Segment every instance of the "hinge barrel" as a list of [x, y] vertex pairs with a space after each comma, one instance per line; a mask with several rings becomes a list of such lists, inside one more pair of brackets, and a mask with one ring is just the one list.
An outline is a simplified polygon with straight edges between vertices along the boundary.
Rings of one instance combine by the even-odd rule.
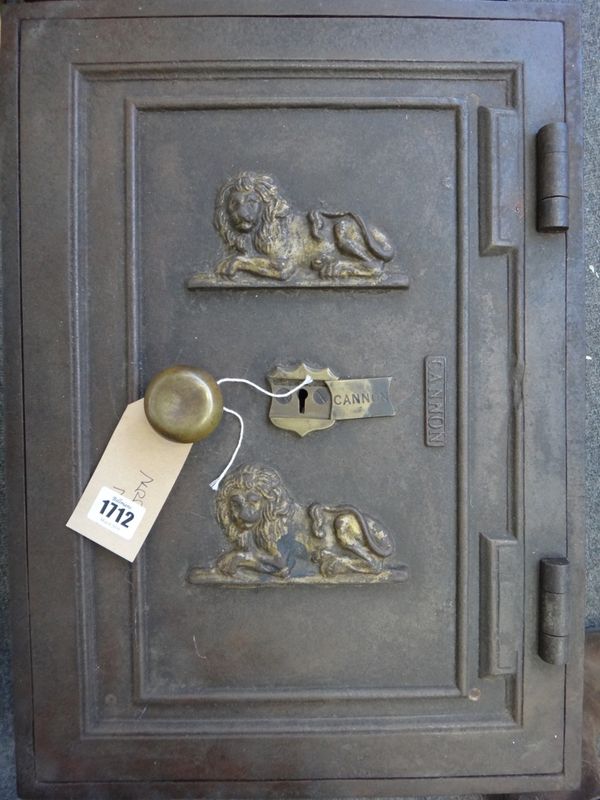
[[568, 230], [569, 224], [569, 171], [568, 128], [565, 122], [554, 122], [543, 127], [537, 134], [537, 225], [539, 232], [560, 232]]
[[570, 590], [569, 561], [565, 558], [543, 558], [540, 563], [540, 611], [539, 654], [542, 659], [548, 663], [558, 665], [564, 665], [568, 662], [570, 618]]

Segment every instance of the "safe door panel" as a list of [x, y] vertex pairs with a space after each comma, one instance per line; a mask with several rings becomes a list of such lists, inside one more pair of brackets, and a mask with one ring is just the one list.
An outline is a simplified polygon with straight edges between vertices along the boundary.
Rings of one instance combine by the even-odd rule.
[[[541, 240], [534, 230], [533, 136], [544, 123], [563, 114], [562, 28], [551, 22], [427, 20], [405, 20], [163, 19], [30, 22], [24, 28], [22, 103], [23, 192], [37, 225], [24, 221], [23, 245], [26, 382], [53, 371], [52, 427], [45, 450], [28, 437], [32, 465], [69, 445], [75, 469], [30, 480], [30, 496], [54, 498], [44, 507], [31, 503], [31, 568], [73, 571], [66, 597], [54, 597], [32, 584], [34, 680], [39, 773], [45, 780], [285, 780], [558, 773], [563, 770], [564, 671], [537, 658], [534, 596], [540, 552], [565, 552], [564, 441], [564, 237]], [[291, 534], [290, 570], [219, 572], [219, 559], [232, 548], [210, 482], [221, 472], [237, 442], [237, 422], [228, 415], [211, 438], [195, 446], [144, 548], [132, 567], [63, 527], [126, 404], [138, 398], [155, 372], [176, 362], [201, 365], [217, 377], [244, 377], [267, 387], [272, 370], [307, 364], [343, 379], [388, 377], [395, 415], [345, 420], [302, 437], [272, 424], [269, 400], [245, 386], [224, 386], [225, 403], [245, 417], [245, 438], [232, 472], [255, 467], [250, 489], [268, 506], [270, 491], [288, 499], [282, 523]], [[223, 187], [238, 176], [264, 176], [285, 225], [283, 258], [271, 240], [249, 256], [278, 275], [222, 267], [235, 248], [215, 220]], [[46, 667], [49, 623], [59, 603], [66, 604], [77, 631], [60, 630], [56, 643], [72, 669]], [[315, 537], [320, 529], [339, 557], [327, 575]], [[51, 163], [42, 162], [39, 145], [51, 137], [64, 143]], [[339, 551], [343, 516], [361, 546]], [[490, 623], [485, 600], [493, 583], [503, 607]], [[510, 185], [485, 184], [489, 163], [498, 168]], [[515, 198], [495, 222], [495, 191]], [[29, 393], [26, 413], [33, 420], [43, 399]], [[151, 60], [137, 41], [152, 33]], [[503, 582], [494, 583], [492, 564], [501, 564]], [[314, 523], [315, 505], [322, 510], [324, 529]], [[42, 343], [53, 330], [50, 361]], [[34, 312], [46, 325], [27, 328]], [[552, 426], [536, 422], [541, 407]], [[56, 711], [56, 695], [71, 702]]]
[[[408, 639], [423, 656], [422, 668], [407, 683], [453, 688], [455, 665], [455, 598], [456, 524], [444, 511], [455, 506], [455, 433], [430, 488], [436, 501], [425, 507], [418, 499], [423, 472], [429, 470], [423, 445], [422, 394], [413, 390], [422, 383], [423, 357], [416, 361], [400, 343], [417, 334], [437, 353], [444, 343], [456, 342], [456, 195], [451, 187], [428, 210], [438, 232], [430, 232], [432, 258], [440, 267], [434, 289], [441, 326], [432, 336], [418, 322], [432, 312], [423, 293], [421, 306], [410, 306], [409, 291], [332, 290], [179, 290], [185, 282], [185, 259], [177, 241], [189, 242], [188, 271], [193, 274], [202, 242], [218, 243], [205, 225], [196, 227], [194, 217], [171, 209], [175, 219], [189, 221], [187, 231], [174, 223], [164, 253], [155, 243], [165, 206], [151, 202], [159, 185], [168, 206], [163, 147], [198, 141], [216, 173], [190, 177], [190, 166], [202, 157], [199, 151], [174, 156], [182, 165], [172, 184], [175, 191], [180, 178], [188, 174], [191, 197], [207, 184], [218, 187], [220, 176], [243, 171], [243, 163], [266, 164], [270, 150], [281, 155], [269, 160], [282, 186], [295, 186], [303, 153], [310, 163], [294, 202], [306, 209], [320, 183], [324, 206], [350, 208], [363, 186], [370, 184], [368, 206], [376, 209], [377, 198], [388, 198], [380, 225], [397, 234], [410, 218], [413, 237], [419, 225], [416, 210], [407, 214], [408, 197], [398, 197], [399, 177], [431, 194], [449, 173], [455, 185], [455, 111], [411, 110], [402, 114], [416, 142], [424, 125], [439, 126], [444, 143], [434, 164], [426, 159], [432, 143], [422, 142], [424, 159], [415, 159], [413, 175], [397, 146], [399, 109], [334, 111], [325, 108], [229, 112], [142, 115], [139, 163], [152, 163], [151, 153], [158, 154], [159, 171], [145, 174], [139, 264], [151, 264], [142, 292], [145, 365], [152, 372], [174, 352], [187, 363], [200, 351], [216, 374], [256, 377], [261, 383], [276, 364], [316, 363], [344, 376], [396, 375], [391, 392], [397, 417], [349, 420], [302, 438], [272, 425], [267, 414], [270, 403], [247, 389], [225, 389], [228, 404], [242, 411], [249, 431], [241, 461], [275, 467], [298, 503], [350, 504], [402, 528], [388, 562], [423, 565], [406, 581], [376, 585], [322, 587], [288, 585], [295, 597], [265, 589], [246, 596], [200, 585], [176, 600], [168, 581], [159, 579], [169, 555], [160, 548], [148, 560], [147, 587], [159, 581], [166, 592], [156, 599], [158, 608], [187, 621], [199, 647], [215, 648], [201, 671], [183, 652], [177, 665], [159, 659], [147, 665], [158, 687], [166, 688], [173, 669], [186, 690], [232, 687], [266, 690], [391, 687], [399, 674], [410, 675]], [[189, 544], [190, 564], [209, 564], [222, 549], [223, 531], [209, 521], [216, 500], [203, 473], [207, 465], [200, 449], [180, 488], [188, 500], [190, 529], [197, 513], [201, 528]], [[236, 423], [228, 420], [210, 446], [216, 476], [236, 442]], [[149, 636], [159, 635], [155, 653], [173, 653], [173, 645], [160, 622], [156, 628], [148, 612]], [[183, 270], [170, 276], [172, 305], [164, 302], [160, 264], [180, 263]], [[399, 631], [394, 610], [407, 602], [421, 608], [431, 623], [425, 627], [417, 615], [407, 613]], [[360, 142], [370, 142], [375, 128], [379, 137], [378, 154], [361, 153]], [[211, 226], [214, 190], [199, 210]], [[417, 501], [398, 513], [398, 492]], [[177, 508], [163, 521], [167, 530], [177, 527]], [[411, 461], [416, 472], [398, 475], [400, 461]], [[150, 332], [164, 327], [165, 314], [170, 331], [163, 341]], [[438, 564], [427, 559], [432, 546], [445, 554]], [[435, 543], [416, 531], [437, 530]], [[389, 179], [368, 180], [375, 170]], [[418, 174], [428, 162], [429, 180]], [[454, 352], [446, 368], [455, 374]], [[346, 175], [343, 188], [335, 177], [339, 173]], [[352, 392], [335, 398], [352, 402]], [[243, 618], [234, 611], [244, 605]], [[254, 141], [263, 143], [251, 154]], [[445, 659], [433, 658], [443, 649]], [[214, 153], [205, 147], [212, 140]]]

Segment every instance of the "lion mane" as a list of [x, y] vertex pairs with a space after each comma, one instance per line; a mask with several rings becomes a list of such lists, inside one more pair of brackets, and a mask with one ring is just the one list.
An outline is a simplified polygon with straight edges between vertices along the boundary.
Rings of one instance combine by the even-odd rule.
[[[259, 254], [267, 256], [283, 256], [286, 248], [288, 220], [290, 213], [289, 204], [282, 198], [279, 188], [271, 177], [251, 172], [243, 172], [225, 183], [218, 192], [214, 218], [214, 224], [225, 244], [243, 254]], [[232, 192], [256, 192], [262, 203], [261, 215], [253, 230], [246, 233], [236, 231], [231, 224], [228, 208], [229, 198]]]
[[[251, 534], [257, 547], [271, 554], [276, 553], [276, 544], [286, 532], [288, 518], [293, 506], [293, 502], [279, 475], [273, 470], [265, 466], [253, 464], [242, 466], [229, 475], [222, 483], [216, 498], [216, 506], [217, 518], [227, 538], [236, 549], [247, 549], [247, 535]], [[252, 490], [263, 498], [260, 519], [253, 528], [248, 531], [240, 530], [232, 519], [230, 512], [230, 497], [237, 492]]]

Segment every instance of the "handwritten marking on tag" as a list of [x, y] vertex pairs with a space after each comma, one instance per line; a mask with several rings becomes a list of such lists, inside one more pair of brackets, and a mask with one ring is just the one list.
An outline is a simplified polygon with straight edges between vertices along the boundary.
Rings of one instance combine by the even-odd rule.
[[154, 430], [146, 418], [143, 399], [127, 406], [101, 458], [68, 522], [67, 526], [129, 561], [133, 561], [157, 518], [186, 460], [192, 445], [173, 442], [163, 437]]

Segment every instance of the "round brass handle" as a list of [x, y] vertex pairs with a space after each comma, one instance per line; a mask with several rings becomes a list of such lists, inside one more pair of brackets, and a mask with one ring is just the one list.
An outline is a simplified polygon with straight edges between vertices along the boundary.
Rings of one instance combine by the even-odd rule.
[[192, 443], [207, 437], [216, 429], [222, 417], [223, 411], [223, 400], [221, 391], [215, 379], [207, 372], [199, 368], [181, 365], [175, 365], [156, 374], [147, 387], [144, 399], [144, 407], [148, 421], [159, 434], [173, 441], [183, 443]]

